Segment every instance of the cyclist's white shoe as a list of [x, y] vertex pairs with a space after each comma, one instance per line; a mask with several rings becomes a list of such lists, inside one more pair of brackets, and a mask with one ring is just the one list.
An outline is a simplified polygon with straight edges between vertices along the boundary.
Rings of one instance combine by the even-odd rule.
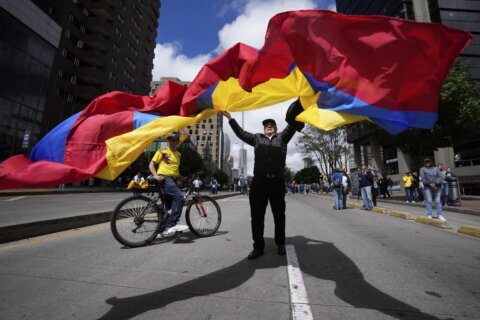
[[174, 236], [176, 232], [174, 229], [174, 227], [170, 227], [172, 228], [169, 228], [158, 235], [158, 237], [163, 238], [170, 238]]
[[444, 222], [447, 220], [442, 216], [444, 215], [439, 215], [438, 218], [440, 221]]
[[178, 224], [175, 226], [171, 228], [173, 229], [177, 232], [183, 232], [189, 229], [189, 227], [185, 225], [178, 225]]

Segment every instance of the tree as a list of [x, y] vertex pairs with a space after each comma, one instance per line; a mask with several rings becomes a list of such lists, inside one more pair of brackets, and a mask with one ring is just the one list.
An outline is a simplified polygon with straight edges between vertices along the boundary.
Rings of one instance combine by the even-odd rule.
[[424, 156], [433, 154], [436, 149], [460, 144], [479, 137], [478, 125], [480, 124], [480, 88], [475, 83], [468, 70], [468, 65], [459, 58], [453, 65], [442, 87], [439, 103], [438, 120], [436, 124], [432, 130], [426, 130], [413, 128], [394, 136], [388, 134], [382, 129], [372, 124], [369, 124], [371, 135], [383, 137], [382, 144], [388, 144], [398, 147], [411, 156], [414, 165], [420, 165]]
[[326, 131], [307, 125], [302, 132], [302, 134], [296, 144], [303, 149], [303, 155], [312, 156], [318, 161], [320, 171], [324, 174], [329, 174], [337, 167], [345, 167], [346, 161], [348, 158], [349, 149], [346, 143], [346, 130], [343, 128], [338, 128], [330, 131]]
[[202, 159], [198, 152], [189, 144], [181, 144], [178, 149], [181, 154], [181, 161], [179, 170], [181, 176], [187, 176], [196, 174], [201, 171], [205, 173], [206, 169]]
[[228, 184], [228, 180], [229, 178], [227, 174], [222, 170], [217, 170], [213, 175], [213, 176], [217, 181], [220, 185], [224, 185]]
[[294, 174], [293, 176], [293, 172], [290, 168], [286, 167], [284, 169], [284, 177], [285, 181], [290, 182], [288, 181], [292, 181]]
[[311, 167], [302, 169], [295, 174], [295, 181], [300, 183], [301, 182], [308, 183], [306, 184], [315, 183], [319, 183], [319, 182], [321, 175], [319, 170], [318, 167], [315, 166]]

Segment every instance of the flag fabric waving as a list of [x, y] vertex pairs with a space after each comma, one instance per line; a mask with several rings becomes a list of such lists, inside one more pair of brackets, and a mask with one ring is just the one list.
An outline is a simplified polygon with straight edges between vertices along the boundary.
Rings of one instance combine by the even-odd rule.
[[152, 97], [144, 97], [115, 92], [98, 97], [82, 112], [64, 121], [42, 139], [33, 150], [29, 160], [21, 155], [10, 158], [0, 164], [0, 188], [43, 187], [83, 180], [92, 176], [114, 180], [156, 138], [200, 121], [221, 110], [244, 111], [267, 107], [299, 96], [304, 110], [296, 119], [325, 130], [366, 119], [394, 134], [412, 127], [428, 129], [433, 127], [437, 118], [439, 92], [450, 66], [472, 37], [469, 33], [437, 24], [423, 23], [381, 16], [349, 16], [321, 10], [283, 12], [270, 19], [264, 45], [259, 51], [240, 42], [205, 65], [188, 88], [169, 82]]

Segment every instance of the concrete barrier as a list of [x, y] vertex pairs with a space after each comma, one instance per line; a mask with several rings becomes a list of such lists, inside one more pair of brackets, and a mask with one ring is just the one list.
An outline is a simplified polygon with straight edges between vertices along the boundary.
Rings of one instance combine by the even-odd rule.
[[459, 233], [460, 233], [475, 237], [480, 238], [480, 228], [478, 227], [466, 225], [462, 225], [457, 231]]
[[415, 220], [416, 218], [417, 217], [407, 212], [400, 211], [396, 210], [391, 210], [389, 213], [390, 216], [399, 218], [409, 220]]
[[420, 216], [416, 218], [415, 221], [416, 222], [428, 225], [439, 228], [446, 229], [452, 229], [448, 222], [437, 220], [439, 219], [428, 218], [424, 216]]
[[[47, 220], [0, 227], [0, 243], [10, 242], [34, 237], [67, 230], [84, 227], [107, 222], [111, 220], [112, 211], [105, 212], [102, 212], [84, 215], [55, 219]], [[235, 193], [231, 194], [225, 194], [212, 196], [215, 200], [240, 195], [240, 193]]]
[[372, 211], [379, 213], [385, 214], [389, 214], [391, 210], [387, 208], [379, 207], [374, 207], [373, 206]]

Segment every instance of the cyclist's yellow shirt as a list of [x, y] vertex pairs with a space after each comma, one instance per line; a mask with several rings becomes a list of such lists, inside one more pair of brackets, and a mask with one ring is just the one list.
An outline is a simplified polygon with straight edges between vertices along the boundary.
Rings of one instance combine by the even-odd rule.
[[179, 176], [179, 167], [181, 158], [181, 154], [177, 151], [173, 151], [169, 148], [157, 151], [152, 159], [153, 162], [158, 165], [157, 173], [162, 175], [169, 176], [174, 178]]

